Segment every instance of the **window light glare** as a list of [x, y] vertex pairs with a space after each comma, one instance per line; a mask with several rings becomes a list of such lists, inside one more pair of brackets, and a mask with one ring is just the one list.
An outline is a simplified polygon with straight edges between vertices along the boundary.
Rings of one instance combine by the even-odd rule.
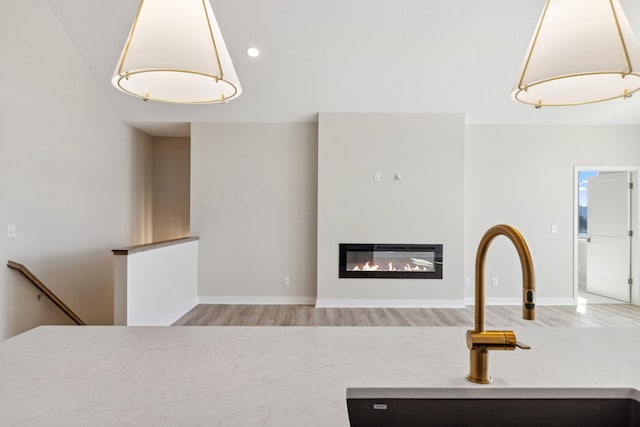
[[258, 49], [254, 47], [249, 47], [246, 51], [246, 52], [248, 56], [253, 58], [258, 57], [260, 53]]

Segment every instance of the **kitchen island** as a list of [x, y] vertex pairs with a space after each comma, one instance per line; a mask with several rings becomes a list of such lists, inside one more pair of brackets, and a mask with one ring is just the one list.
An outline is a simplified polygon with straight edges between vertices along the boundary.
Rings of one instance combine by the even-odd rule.
[[538, 387], [553, 388], [576, 387], [620, 387], [640, 389], [640, 328], [557, 328], [521, 327], [515, 330], [519, 340], [532, 346], [531, 350], [491, 351], [489, 370], [494, 382], [488, 386], [467, 382], [469, 355], [465, 342], [466, 328], [433, 327], [174, 327], [42, 326], [0, 343], [0, 426], [142, 425], [271, 426], [349, 426], [344, 392], [347, 387], [434, 387], [487, 389], [501, 387]]

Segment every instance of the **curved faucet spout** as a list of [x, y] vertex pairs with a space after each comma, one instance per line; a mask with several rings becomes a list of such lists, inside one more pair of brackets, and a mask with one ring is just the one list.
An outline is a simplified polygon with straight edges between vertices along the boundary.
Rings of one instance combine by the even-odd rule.
[[517, 342], [515, 333], [511, 331], [485, 331], [485, 259], [490, 244], [495, 237], [503, 235], [510, 239], [516, 248], [520, 259], [523, 281], [523, 318], [529, 320], [535, 320], [535, 288], [533, 264], [529, 249], [523, 237], [515, 228], [508, 225], [496, 225], [488, 230], [482, 238], [478, 248], [476, 259], [475, 306], [475, 330], [467, 331], [467, 345], [470, 351], [470, 372], [467, 378], [473, 382], [486, 384], [491, 381], [488, 371], [488, 358], [489, 350], [513, 350], [517, 347], [525, 349], [531, 348], [524, 344]]
[[475, 331], [480, 332], [485, 331], [485, 261], [489, 246], [495, 237], [502, 235], [510, 239], [514, 245], [518, 253], [522, 270], [523, 290], [523, 319], [530, 320], [535, 320], [535, 288], [533, 264], [530, 252], [527, 244], [525, 240], [518, 230], [511, 226], [507, 225], [497, 225], [492, 227], [484, 234], [478, 247], [476, 258], [475, 307]]

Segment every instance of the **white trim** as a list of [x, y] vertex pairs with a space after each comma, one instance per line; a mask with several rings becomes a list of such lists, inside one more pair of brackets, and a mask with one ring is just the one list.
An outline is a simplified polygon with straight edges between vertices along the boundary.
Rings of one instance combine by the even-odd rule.
[[615, 172], [630, 172], [632, 181], [634, 182], [634, 189], [631, 193], [631, 229], [635, 231], [632, 240], [631, 274], [633, 282], [631, 289], [631, 304], [640, 305], [640, 281], [637, 273], [640, 268], [640, 262], [635, 255], [640, 244], [640, 232], [637, 230], [640, 223], [640, 198], [637, 196], [640, 178], [640, 166], [582, 166], [574, 165], [574, 177], [573, 190], [574, 194], [573, 207], [573, 222], [574, 226], [573, 243], [573, 284], [574, 300], [573, 305], [577, 305], [578, 291], [578, 228], [578, 186], [579, 172], [592, 170], [596, 171]]
[[316, 302], [316, 297], [289, 297], [285, 296], [281, 297], [269, 297], [247, 296], [199, 296], [198, 301], [199, 304], [217, 304], [240, 305], [312, 305]]
[[[573, 298], [536, 298], [535, 303], [539, 306], [572, 306], [576, 305]], [[518, 297], [495, 297], [493, 298], [486, 298], [486, 305], [522, 305], [522, 298]], [[475, 305], [475, 297], [465, 297], [465, 305]]]
[[380, 299], [316, 299], [316, 307], [361, 307], [365, 308], [370, 307], [394, 307], [417, 308], [464, 308], [464, 299], [448, 300], [414, 300], [394, 299], [390, 300]]
[[[514, 297], [494, 297], [490, 298], [485, 298], [485, 305], [518, 305], [522, 304], [522, 298]], [[475, 297], [465, 297], [465, 305], [475, 305]], [[536, 299], [536, 303], [539, 304], [539, 303]]]
[[[462, 308], [468, 305], [473, 305], [475, 301], [474, 297], [467, 297], [463, 299], [449, 300], [411, 300], [395, 299], [391, 300], [375, 299], [317, 299], [313, 297], [230, 297], [200, 296], [196, 304], [260, 305], [314, 305], [319, 308], [344, 307], [360, 307], [364, 308], [372, 307], [436, 308]], [[551, 306], [556, 305], [571, 306], [575, 305], [574, 298], [536, 298], [536, 304], [540, 306]], [[486, 305], [520, 305], [523, 300], [518, 297], [505, 297], [503, 298], [486, 298]], [[183, 313], [183, 315], [191, 309], [192, 307]], [[175, 318], [179, 319], [182, 315]]]

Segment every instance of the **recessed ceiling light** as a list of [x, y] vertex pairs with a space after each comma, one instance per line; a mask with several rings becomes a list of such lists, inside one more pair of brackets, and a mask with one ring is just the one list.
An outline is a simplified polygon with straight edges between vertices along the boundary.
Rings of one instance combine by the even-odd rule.
[[251, 47], [247, 49], [246, 52], [248, 56], [253, 58], [258, 57], [260, 53], [258, 49], [254, 47]]

